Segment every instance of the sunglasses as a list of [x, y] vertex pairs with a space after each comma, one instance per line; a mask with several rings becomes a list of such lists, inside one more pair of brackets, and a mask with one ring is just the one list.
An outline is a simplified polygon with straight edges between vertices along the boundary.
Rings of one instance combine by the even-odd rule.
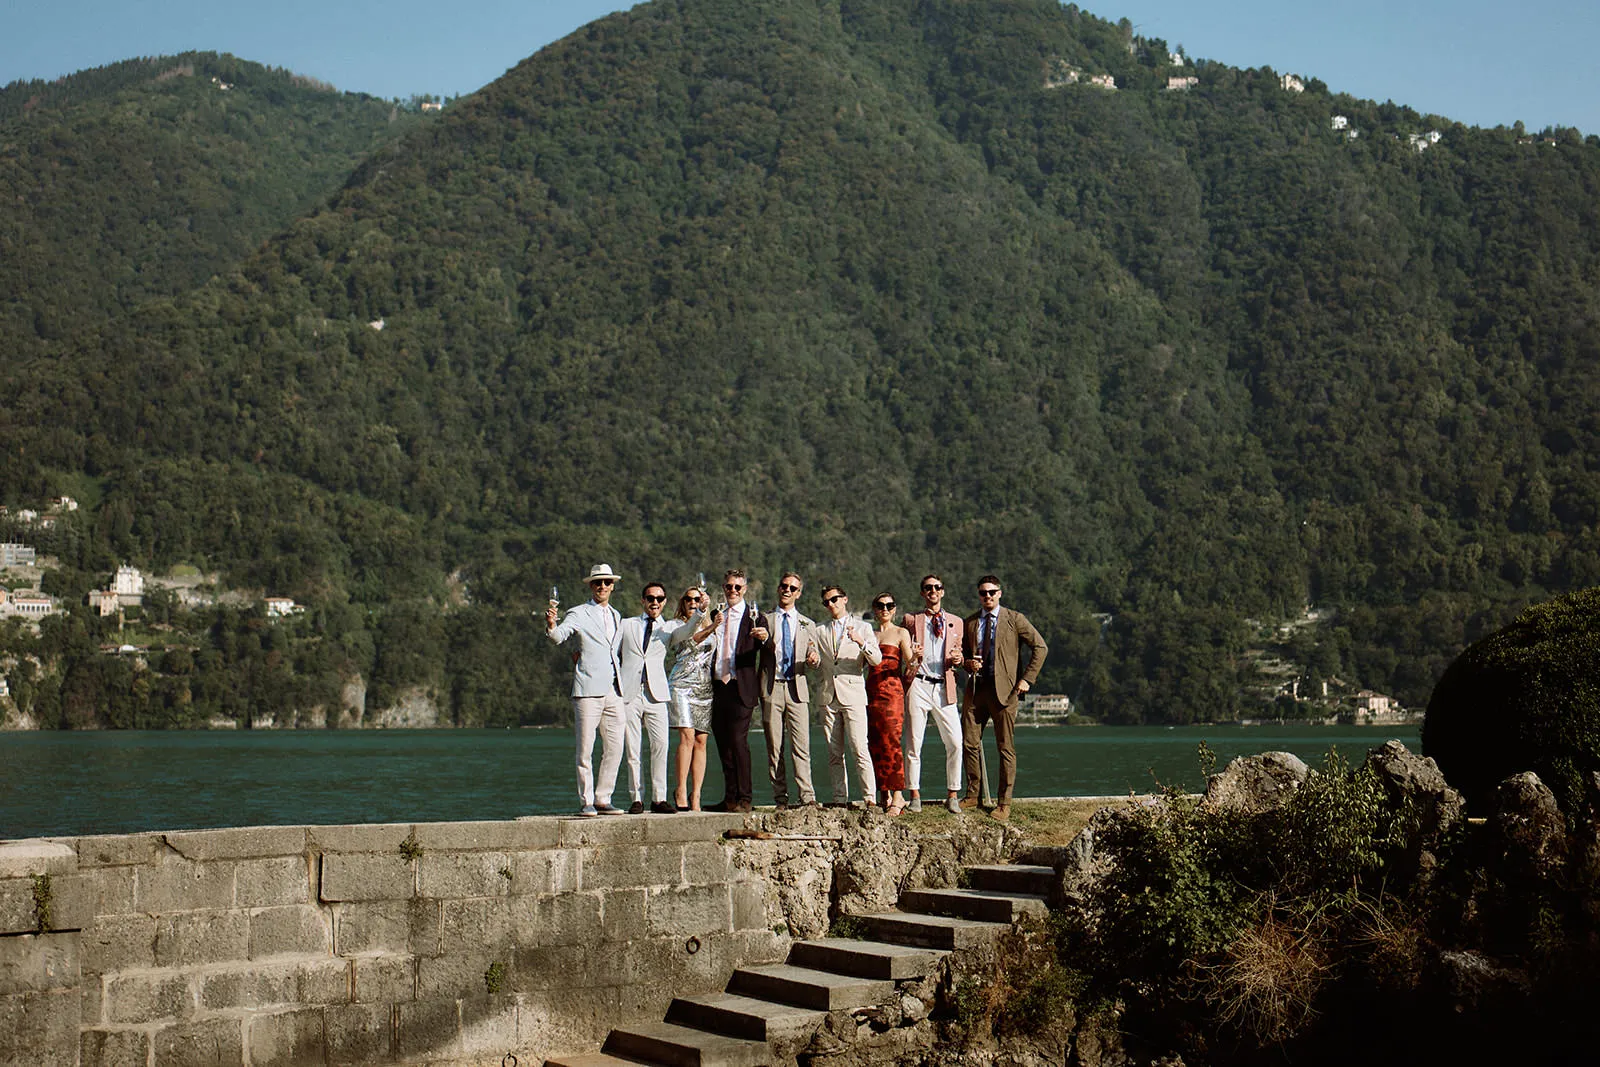
[[942, 591], [944, 587], [939, 584], [931, 584], [926, 584], [921, 587], [922, 592]]
[[874, 610], [881, 611], [892, 611], [897, 605], [893, 602], [878, 602], [873, 604]]
[[835, 595], [823, 598], [823, 602], [830, 605], [836, 601], [847, 599], [843, 594], [835, 594]]
[[643, 600], [648, 603], [664, 603], [667, 598], [663, 595], [644, 595]]
[[606, 579], [595, 579], [588, 582], [592, 586], [612, 586], [616, 583], [614, 579], [604, 578]]
[[779, 586], [779, 591], [785, 593], [793, 592], [798, 593], [801, 589], [801, 585], [783, 584]]
[[724, 591], [730, 592], [741, 591], [745, 588], [743, 585], [731, 584], [725, 584], [723, 587]]
[[1000, 594], [1001, 589], [997, 588], [992, 588], [988, 589], [978, 589], [977, 591], [980, 596], [995, 596]]

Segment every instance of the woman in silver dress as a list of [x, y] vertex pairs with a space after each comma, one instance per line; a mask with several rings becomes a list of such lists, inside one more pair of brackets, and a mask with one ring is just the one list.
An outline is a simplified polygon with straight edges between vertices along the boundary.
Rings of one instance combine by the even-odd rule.
[[[701, 811], [701, 791], [706, 768], [706, 739], [710, 731], [711, 705], [711, 661], [715, 648], [715, 614], [708, 616], [709, 596], [703, 588], [691, 587], [679, 599], [676, 616], [682, 623], [669, 640], [669, 647], [679, 649], [669, 675], [669, 725], [678, 730], [679, 738], [675, 762], [677, 780], [675, 802], [680, 810]], [[692, 792], [689, 787], [692, 775]]]

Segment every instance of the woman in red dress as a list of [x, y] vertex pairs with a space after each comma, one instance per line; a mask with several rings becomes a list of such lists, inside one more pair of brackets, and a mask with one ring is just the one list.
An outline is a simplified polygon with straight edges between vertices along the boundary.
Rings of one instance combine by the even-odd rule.
[[879, 794], [878, 798], [888, 816], [899, 816], [907, 807], [902, 791], [905, 785], [904, 763], [901, 743], [904, 713], [904, 677], [913, 662], [910, 633], [893, 622], [896, 605], [893, 595], [884, 591], [873, 598], [872, 611], [883, 659], [867, 676], [867, 716], [869, 749]]

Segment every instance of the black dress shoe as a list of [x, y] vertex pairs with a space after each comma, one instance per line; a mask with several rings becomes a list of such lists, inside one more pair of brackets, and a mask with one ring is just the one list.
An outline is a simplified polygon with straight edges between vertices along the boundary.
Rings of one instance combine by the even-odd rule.
[[703, 806], [703, 811], [714, 813], [726, 813], [734, 810], [727, 801], [720, 802]]
[[628, 814], [633, 815], [638, 815], [643, 814], [645, 809], [642, 800], [634, 800], [628, 810]]
[[657, 801], [652, 804], [651, 809], [652, 813], [661, 814], [673, 814], [677, 813], [679, 809], [672, 803], [667, 801]]

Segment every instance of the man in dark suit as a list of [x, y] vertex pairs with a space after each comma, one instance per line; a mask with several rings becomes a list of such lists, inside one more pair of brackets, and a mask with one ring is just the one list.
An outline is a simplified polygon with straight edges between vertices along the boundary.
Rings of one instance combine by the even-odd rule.
[[[1035, 627], [1020, 613], [1000, 607], [1002, 588], [997, 576], [986, 574], [976, 583], [980, 609], [965, 620], [963, 638], [964, 665], [969, 674], [962, 711], [963, 743], [967, 793], [960, 806], [967, 808], [977, 806], [981, 788], [981, 751], [983, 726], [992, 719], [1000, 758], [998, 800], [992, 816], [1000, 821], [1008, 820], [1016, 775], [1014, 735], [1017, 704], [1036, 679], [1049, 649]], [[1030, 649], [1027, 661], [1022, 662], [1022, 647]]]
[[724, 800], [706, 810], [750, 813], [753, 802], [753, 787], [748, 736], [753, 710], [760, 697], [759, 664], [761, 647], [769, 635], [754, 612], [744, 601], [747, 579], [743, 570], [733, 569], [725, 573], [723, 586], [727, 607], [718, 622], [712, 669], [711, 725], [726, 783]]

